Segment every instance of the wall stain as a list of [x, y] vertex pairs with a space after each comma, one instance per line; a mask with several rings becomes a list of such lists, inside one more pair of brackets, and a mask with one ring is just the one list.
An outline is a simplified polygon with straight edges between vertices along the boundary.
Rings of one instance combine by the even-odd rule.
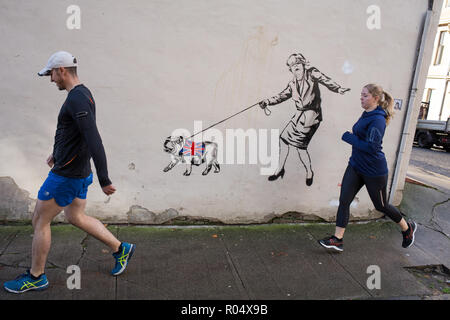
[[[213, 107], [217, 110], [222, 110], [226, 106], [234, 108], [244, 107], [248, 104], [255, 104], [261, 97], [265, 79], [268, 75], [273, 47], [278, 44], [278, 36], [269, 33], [264, 26], [258, 26], [255, 31], [244, 43], [238, 61], [234, 63], [220, 75], [215, 87]], [[253, 124], [249, 123], [250, 127]]]
[[8, 176], [4, 177], [0, 177], [0, 221], [18, 221], [31, 220], [31, 215], [34, 210], [35, 203], [36, 201], [29, 197], [29, 192], [20, 188], [15, 182], [13, 178]]

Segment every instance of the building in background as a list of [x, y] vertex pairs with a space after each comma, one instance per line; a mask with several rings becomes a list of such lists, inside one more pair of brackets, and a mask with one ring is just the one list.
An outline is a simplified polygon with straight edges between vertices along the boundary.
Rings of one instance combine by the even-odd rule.
[[438, 28], [436, 35], [433, 52], [426, 83], [423, 95], [422, 104], [419, 115], [419, 119], [426, 120], [446, 121], [450, 114], [450, 37], [449, 33], [450, 29], [450, 0], [445, 0], [443, 6]]

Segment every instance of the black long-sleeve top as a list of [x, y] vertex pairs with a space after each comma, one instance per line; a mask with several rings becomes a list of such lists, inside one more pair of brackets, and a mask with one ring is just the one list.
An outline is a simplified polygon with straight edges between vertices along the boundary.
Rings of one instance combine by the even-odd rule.
[[71, 178], [84, 178], [92, 174], [90, 159], [92, 156], [100, 185], [103, 187], [111, 184], [108, 174], [106, 157], [101, 138], [96, 125], [95, 106], [95, 102], [89, 89], [82, 84], [74, 87], [69, 93], [59, 113], [53, 151], [54, 163], [52, 170], [55, 174]]

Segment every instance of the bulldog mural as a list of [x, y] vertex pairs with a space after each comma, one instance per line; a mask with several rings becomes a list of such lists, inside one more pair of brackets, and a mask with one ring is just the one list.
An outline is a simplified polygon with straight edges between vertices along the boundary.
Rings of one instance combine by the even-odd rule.
[[163, 145], [164, 151], [170, 154], [172, 159], [170, 163], [162, 171], [167, 172], [179, 163], [186, 163], [186, 169], [183, 175], [188, 176], [192, 173], [192, 165], [199, 166], [203, 163], [206, 163], [206, 167], [202, 173], [205, 177], [211, 170], [214, 166], [214, 173], [220, 173], [220, 166], [217, 160], [217, 150], [218, 146], [217, 143], [208, 141], [199, 142], [195, 142], [182, 136], [168, 136]]

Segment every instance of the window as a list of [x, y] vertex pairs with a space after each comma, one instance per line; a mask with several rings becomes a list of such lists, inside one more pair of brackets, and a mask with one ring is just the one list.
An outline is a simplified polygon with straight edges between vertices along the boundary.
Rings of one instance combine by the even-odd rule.
[[439, 41], [436, 53], [435, 62], [434, 60], [434, 65], [439, 65], [441, 64], [444, 50], [444, 47], [445, 39], [447, 31], [441, 31], [439, 37]]

